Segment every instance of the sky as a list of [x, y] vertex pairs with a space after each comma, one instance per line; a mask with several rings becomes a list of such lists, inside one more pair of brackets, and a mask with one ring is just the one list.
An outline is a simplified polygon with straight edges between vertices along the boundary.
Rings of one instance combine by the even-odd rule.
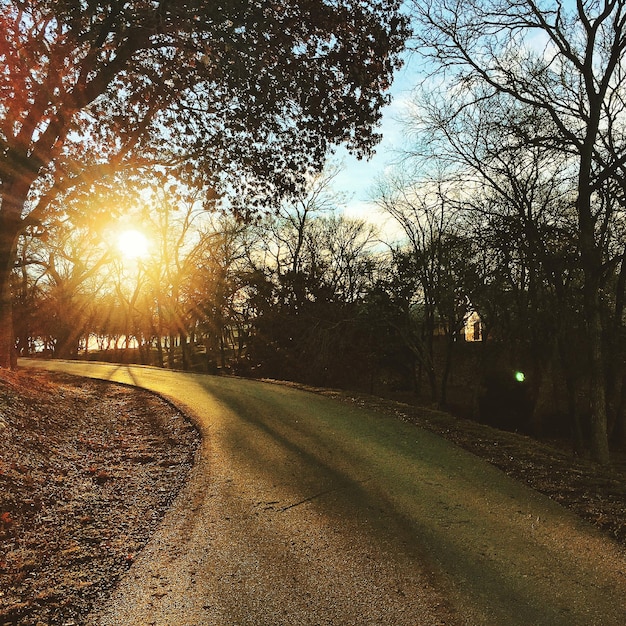
[[390, 92], [392, 99], [391, 104], [385, 108], [380, 129], [383, 138], [376, 148], [376, 154], [368, 161], [360, 161], [350, 155], [343, 149], [337, 150], [337, 159], [343, 163], [344, 167], [334, 181], [333, 189], [337, 192], [346, 195], [346, 206], [344, 212], [347, 216], [367, 219], [390, 233], [396, 230], [388, 223], [389, 219], [382, 215], [371, 199], [373, 186], [377, 178], [383, 175], [386, 169], [392, 166], [394, 161], [398, 159], [398, 152], [403, 146], [404, 131], [401, 120], [407, 109], [411, 94], [417, 83], [416, 63], [411, 63], [410, 58], [395, 76]]

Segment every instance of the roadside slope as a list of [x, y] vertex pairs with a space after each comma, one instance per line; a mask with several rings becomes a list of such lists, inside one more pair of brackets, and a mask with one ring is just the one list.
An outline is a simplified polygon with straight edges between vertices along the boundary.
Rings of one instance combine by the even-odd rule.
[[619, 547], [563, 508], [433, 434], [315, 394], [255, 381], [189, 375], [143, 367], [36, 361], [27, 364], [139, 385], [170, 397], [193, 413], [204, 436], [203, 450], [188, 485], [102, 615], [94, 616], [94, 623], [215, 624], [434, 624], [607, 625], [624, 623], [626, 612], [626, 559]]

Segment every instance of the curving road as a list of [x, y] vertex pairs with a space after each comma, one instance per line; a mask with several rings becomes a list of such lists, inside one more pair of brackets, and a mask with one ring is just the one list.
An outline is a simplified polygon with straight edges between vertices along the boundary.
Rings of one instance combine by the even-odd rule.
[[626, 556], [619, 546], [564, 509], [437, 436], [399, 421], [386, 419], [357, 406], [350, 408], [320, 395], [256, 381], [195, 375], [137, 366], [21, 360], [21, 364], [136, 385], [163, 394], [189, 413], [203, 435], [203, 444], [188, 483], [160, 527], [105, 606], [90, 618], [91, 625], [191, 626], [368, 625], [409, 626], [448, 624], [526, 626], [608, 626], [626, 624]]

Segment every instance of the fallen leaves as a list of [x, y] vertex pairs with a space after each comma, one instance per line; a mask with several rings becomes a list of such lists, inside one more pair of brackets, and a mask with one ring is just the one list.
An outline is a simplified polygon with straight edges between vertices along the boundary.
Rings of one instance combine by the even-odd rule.
[[9, 380], [0, 377], [0, 410], [5, 424], [0, 445], [0, 624], [83, 624], [90, 607], [111, 588], [119, 576], [129, 568], [183, 483], [199, 440], [194, 428], [173, 408], [150, 394], [119, 386], [42, 373], [8, 373]]
[[2, 524], [2, 526], [7, 527], [11, 526], [14, 522], [9, 512], [3, 512], [0, 516], [0, 524]]

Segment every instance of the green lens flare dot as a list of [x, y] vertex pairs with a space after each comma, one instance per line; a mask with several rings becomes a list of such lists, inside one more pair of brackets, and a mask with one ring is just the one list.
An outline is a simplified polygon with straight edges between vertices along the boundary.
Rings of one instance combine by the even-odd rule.
[[523, 372], [519, 371], [515, 372], [515, 378], [517, 382], [521, 382], [520, 383], [525, 381], [525, 375]]

